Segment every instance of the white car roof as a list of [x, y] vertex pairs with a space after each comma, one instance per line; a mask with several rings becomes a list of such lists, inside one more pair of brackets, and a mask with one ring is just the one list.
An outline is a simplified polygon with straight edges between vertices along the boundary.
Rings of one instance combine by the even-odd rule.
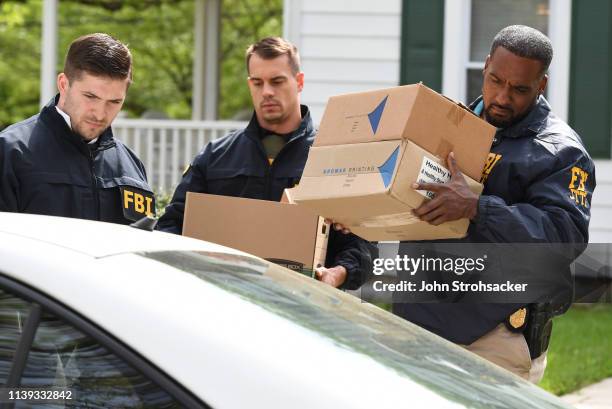
[[[0, 273], [25, 283], [73, 309], [139, 352], [143, 356], [213, 407], [282, 407], [301, 408], [324, 407], [378, 408], [417, 407], [490, 407], [492, 402], [506, 402], [508, 394], [516, 399], [506, 407], [536, 407], [544, 401], [547, 407], [565, 407], [542, 390], [403, 320], [311, 279], [224, 247], [187, 238], [104, 223], [59, 218], [0, 213]], [[177, 251], [217, 252], [236, 256], [252, 266], [253, 273], [236, 275], [173, 267], [162, 261], [166, 255], [171, 256]], [[358, 343], [347, 344], [353, 333], [365, 334], [362, 350]], [[299, 308], [310, 308], [305, 316], [282, 308], [293, 303]], [[387, 336], [402, 341], [397, 350], [386, 341]], [[445, 375], [434, 379], [437, 372]]]
[[153, 233], [127, 226], [101, 222], [68, 218], [0, 212], [0, 232], [48, 243], [95, 257], [103, 257], [116, 254], [143, 251], [176, 250], [224, 251], [226, 252], [244, 254], [236, 250], [199, 240], [184, 237], [178, 240], [176, 235], [157, 232]]

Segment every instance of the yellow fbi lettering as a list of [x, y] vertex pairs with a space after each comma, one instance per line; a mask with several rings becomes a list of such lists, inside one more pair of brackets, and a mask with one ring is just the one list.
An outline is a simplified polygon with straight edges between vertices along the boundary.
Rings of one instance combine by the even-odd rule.
[[572, 167], [571, 172], [571, 178], [569, 186], [570, 194], [570, 199], [574, 200], [576, 204], [580, 205], [584, 207], [588, 207], [587, 196], [587, 192], [585, 186], [587, 180], [589, 176], [587, 172], [578, 167]]
[[498, 162], [502, 157], [502, 155], [493, 153], [489, 153], [482, 174], [481, 178], [480, 183], [484, 183], [487, 179], [491, 172], [493, 168]]
[[152, 197], [145, 196], [139, 193], [130, 191], [125, 188], [123, 192], [124, 196], [124, 200], [123, 201], [125, 210], [132, 208], [135, 212], [149, 216], [153, 215], [152, 209], [153, 199]]

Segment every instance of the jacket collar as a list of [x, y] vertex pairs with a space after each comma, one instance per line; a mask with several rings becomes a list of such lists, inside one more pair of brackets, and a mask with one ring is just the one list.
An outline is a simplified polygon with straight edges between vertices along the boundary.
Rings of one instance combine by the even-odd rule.
[[[540, 95], [531, 110], [523, 119], [509, 127], [505, 128], [498, 128], [497, 135], [502, 137], [517, 138], [523, 136], [537, 135], [545, 127], [547, 118], [550, 113], [551, 109], [546, 99]], [[476, 108], [482, 100], [482, 95], [475, 100], [475, 101], [470, 104], [470, 109], [475, 110]]]
[[[300, 105], [302, 119], [299, 127], [291, 133], [289, 138], [288, 138], [287, 142], [297, 139], [305, 135], [310, 135], [314, 129], [310, 115], [308, 107], [304, 105]], [[254, 111], [249, 123], [245, 129], [245, 134], [252, 138], [259, 139], [259, 133], [261, 128], [256, 116]]]
[[[57, 137], [64, 138], [84, 151], [83, 148], [89, 150], [86, 143], [81, 136], [73, 132], [72, 131], [64, 119], [55, 108], [59, 100], [59, 94], [58, 94], [46, 104], [41, 111], [40, 117], [43, 122], [50, 127], [50, 128]], [[100, 136], [97, 142], [98, 148], [95, 150], [104, 150], [116, 145], [111, 127], [107, 127]]]

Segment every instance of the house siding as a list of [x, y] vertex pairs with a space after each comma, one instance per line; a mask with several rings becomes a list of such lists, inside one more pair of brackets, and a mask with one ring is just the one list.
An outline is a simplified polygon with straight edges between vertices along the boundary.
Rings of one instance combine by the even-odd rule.
[[285, 0], [285, 17], [288, 21], [285, 26], [284, 35], [298, 46], [301, 56], [302, 68], [305, 73], [305, 85], [302, 95], [302, 102], [310, 107], [315, 124], [320, 121], [328, 98], [333, 95], [397, 86], [400, 81], [401, 0], [388, 0], [377, 2], [359, 0], [355, 1], [335, 0]]

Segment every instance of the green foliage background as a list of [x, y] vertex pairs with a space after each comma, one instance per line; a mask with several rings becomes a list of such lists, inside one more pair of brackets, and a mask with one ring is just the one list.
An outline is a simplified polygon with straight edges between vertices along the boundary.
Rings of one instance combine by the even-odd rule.
[[[134, 81], [124, 107], [129, 117], [139, 117], [146, 111], [162, 112], [174, 119], [189, 119], [191, 114], [194, 34], [194, 0], [60, 0], [58, 14], [59, 25], [58, 64], [57, 71], [61, 71], [65, 53], [71, 41], [81, 35], [94, 32], [107, 32], [130, 46], [134, 60]], [[39, 90], [42, 0], [0, 0], [0, 130], [39, 111]], [[282, 34], [282, 0], [221, 0], [220, 80], [219, 119], [230, 119], [242, 110], [250, 110], [250, 102], [245, 80], [244, 51], [249, 44], [265, 36]]]
[[553, 324], [553, 331], [548, 352], [548, 365], [543, 379], [539, 386], [557, 395], [561, 395], [575, 391], [590, 384], [597, 382], [612, 376], [612, 362], [611, 358], [612, 348], [612, 304], [574, 304], [568, 312], [561, 316], [555, 318]]

